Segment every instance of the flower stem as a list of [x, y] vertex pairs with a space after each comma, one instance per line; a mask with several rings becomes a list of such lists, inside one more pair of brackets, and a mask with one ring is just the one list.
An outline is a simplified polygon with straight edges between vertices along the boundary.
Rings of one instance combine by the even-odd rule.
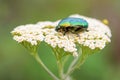
[[67, 55], [63, 61], [63, 67], [64, 67], [69, 58], [69, 55]]
[[64, 77], [63, 72], [63, 65], [61, 61], [62, 60], [58, 60], [57, 62], [58, 66], [59, 76], [60, 76], [60, 80], [63, 80], [63, 75]]
[[66, 74], [64, 78], [65, 80], [74, 70], [74, 68], [73, 67], [78, 60], [78, 56], [77, 58], [75, 58], [69, 67]]
[[54, 75], [44, 64], [40, 58], [38, 54], [39, 53], [35, 53], [34, 57], [35, 57], [36, 60], [44, 69], [54, 80], [59, 80], [59, 78]]
[[83, 55], [82, 53], [82, 55], [75, 59], [74, 60], [69, 67], [67, 72], [64, 78], [65, 79], [70, 76], [70, 75], [75, 69], [79, 68], [80, 70], [80, 67], [85, 61], [88, 55]]
[[74, 58], [74, 59], [68, 68], [68, 69], [64, 78], [65, 79], [69, 76], [70, 76], [71, 73], [76, 69], [76, 65], [80, 58], [82, 58], [82, 49], [80, 48], [78, 49], [79, 55], [79, 56]]

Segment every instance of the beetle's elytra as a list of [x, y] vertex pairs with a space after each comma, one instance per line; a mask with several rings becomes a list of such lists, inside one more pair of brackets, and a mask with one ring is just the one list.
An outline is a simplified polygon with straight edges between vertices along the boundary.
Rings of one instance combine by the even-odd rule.
[[62, 32], [65, 36], [65, 33], [69, 32], [73, 33], [77, 33], [83, 30], [86, 30], [88, 27], [88, 22], [85, 20], [81, 18], [77, 18], [70, 17], [66, 18], [65, 18], [60, 21], [58, 25], [58, 27], [57, 25], [55, 30], [58, 32]]

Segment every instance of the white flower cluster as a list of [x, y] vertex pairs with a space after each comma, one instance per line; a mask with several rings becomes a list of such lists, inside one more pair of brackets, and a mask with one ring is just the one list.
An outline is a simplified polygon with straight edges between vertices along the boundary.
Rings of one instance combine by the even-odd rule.
[[107, 43], [111, 42], [110, 37], [111, 39], [111, 32], [108, 26], [104, 24], [100, 21], [96, 19], [90, 18], [83, 16], [78, 15], [76, 14], [77, 15], [72, 15], [69, 17], [74, 17], [81, 18], [85, 19], [88, 23], [89, 25], [87, 30], [89, 30], [87, 32], [83, 32], [78, 35], [80, 35], [80, 39], [77, 39], [77, 41], [78, 43], [84, 45], [82, 46], [87, 46], [92, 49], [99, 48], [99, 49], [103, 49], [105, 47], [106, 43]]
[[24, 41], [31, 43], [33, 45], [37, 45], [38, 41], [42, 41], [44, 38], [42, 31], [41, 33], [41, 28], [39, 26], [31, 24], [27, 24], [29, 25], [23, 25], [19, 26], [12, 31], [12, 34], [15, 36], [13, 38], [20, 43]]
[[13, 35], [14, 40], [18, 41], [20, 43], [24, 41], [26, 41], [30, 43], [32, 44], [30, 45], [37, 45], [38, 43], [39, 42], [44, 41], [48, 44], [52, 46], [53, 48], [57, 47], [65, 49], [63, 50], [69, 52], [70, 52], [75, 56], [79, 55], [77, 53], [76, 43], [79, 43], [80, 45], [87, 46], [91, 49], [100, 48], [98, 49], [103, 49], [105, 46], [107, 42], [108, 44], [111, 40], [110, 41], [111, 33], [111, 32], [108, 26], [104, 24], [100, 21], [92, 18], [84, 17], [86, 16], [82, 16], [75, 14], [77, 15], [72, 15], [69, 17], [74, 17], [81, 18], [85, 19], [88, 23], [89, 25], [87, 30], [89, 31], [87, 31], [78, 33], [79, 35], [79, 36], [75, 34], [69, 33], [65, 35], [61, 34], [63, 33], [57, 32], [55, 31], [55, 27], [58, 25], [59, 21], [53, 22], [48, 21], [40, 22], [36, 23], [38, 24], [31, 24], [19, 26], [16, 28], [11, 32]]

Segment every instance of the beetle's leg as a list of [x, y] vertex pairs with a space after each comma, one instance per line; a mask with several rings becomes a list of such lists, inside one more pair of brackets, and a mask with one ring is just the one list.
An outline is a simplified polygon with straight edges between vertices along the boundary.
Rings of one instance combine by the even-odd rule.
[[87, 32], [90, 31], [86, 29], [85, 31]]
[[63, 35], [65, 35], [68, 31], [68, 29], [67, 28], [63, 28]]
[[67, 34], [65, 33], [67, 32], [63, 32], [63, 35]]
[[78, 33], [76, 34], [79, 38], [80, 40], [80, 35]]
[[85, 28], [83, 28], [83, 31], [89, 32], [87, 31], [90, 31]]
[[81, 27], [75, 29], [76, 32], [82, 29], [81, 28]]

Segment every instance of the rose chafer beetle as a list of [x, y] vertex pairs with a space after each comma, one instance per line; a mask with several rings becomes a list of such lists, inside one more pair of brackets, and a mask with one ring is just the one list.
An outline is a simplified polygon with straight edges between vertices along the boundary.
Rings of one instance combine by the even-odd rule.
[[65, 18], [60, 21], [58, 25], [58, 27], [57, 25], [55, 30], [58, 32], [62, 32], [64, 35], [68, 32], [70, 32], [76, 34], [81, 31], [87, 31], [88, 26], [88, 22], [85, 20], [81, 18], [67, 17], [69, 18]]

